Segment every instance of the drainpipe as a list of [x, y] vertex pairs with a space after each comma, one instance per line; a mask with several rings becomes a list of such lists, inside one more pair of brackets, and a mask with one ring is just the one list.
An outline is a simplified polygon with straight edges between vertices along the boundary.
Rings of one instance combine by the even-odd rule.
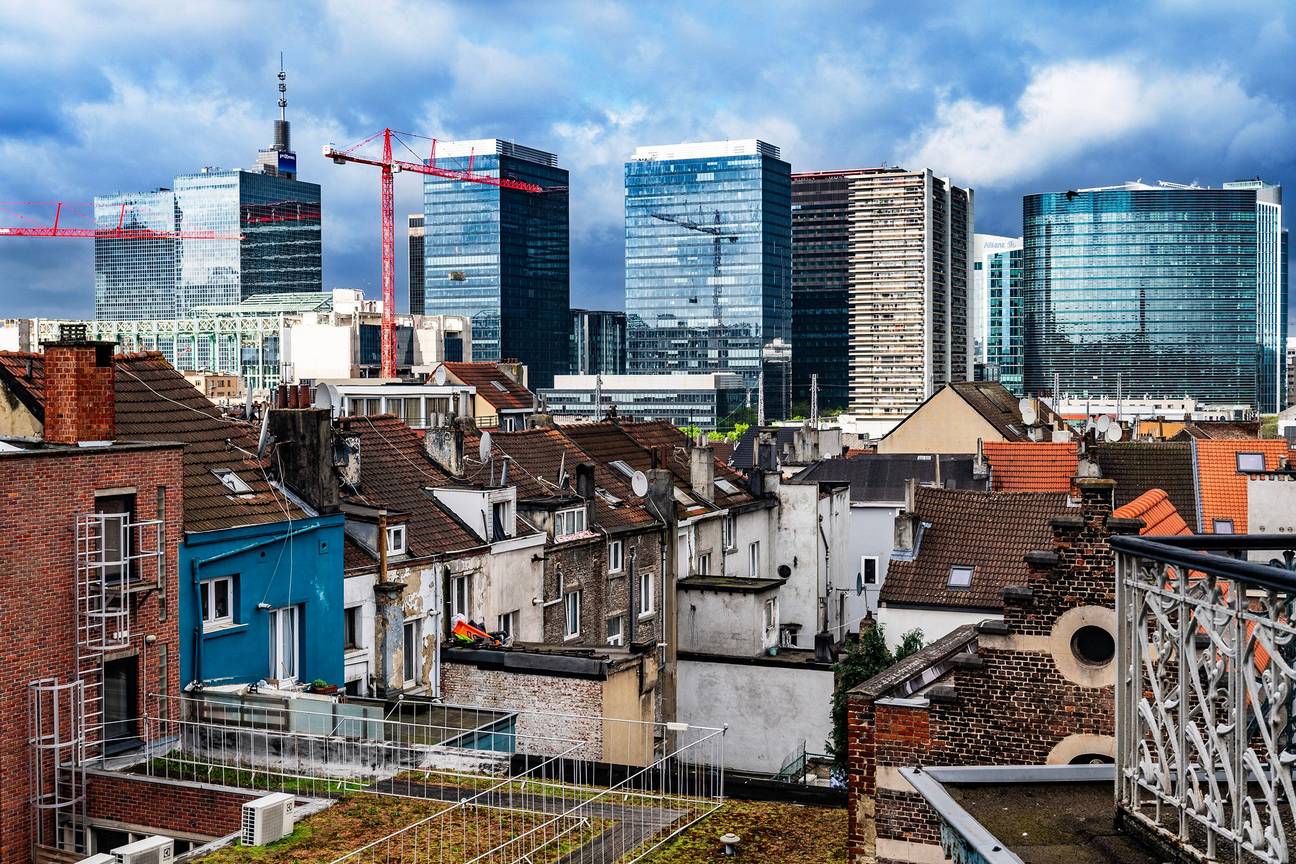
[[320, 526], [316, 523], [291, 530], [281, 535], [256, 541], [237, 548], [202, 558], [191, 559], [192, 587], [194, 595], [196, 616], [193, 633], [194, 649], [194, 680], [199, 683], [203, 682], [202, 671], [202, 601], [200, 583], [200, 571], [203, 564], [208, 564], [238, 555], [264, 546], [287, 541], [296, 536], [317, 530]]

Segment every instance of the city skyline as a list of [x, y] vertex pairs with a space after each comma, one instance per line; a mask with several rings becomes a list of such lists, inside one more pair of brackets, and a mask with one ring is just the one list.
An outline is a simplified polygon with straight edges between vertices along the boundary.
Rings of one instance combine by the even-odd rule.
[[[1295, 73], [1280, 61], [1296, 43], [1286, 10], [1256, 5], [1247, 14], [1175, 4], [1147, 5], [1132, 26], [1127, 7], [1101, 6], [1079, 21], [1040, 11], [1024, 27], [1021, 7], [928, 8], [922, 28], [906, 27], [912, 14], [828, 4], [779, 9], [733, 21], [722, 7], [642, 9], [612, 4], [555, 6], [541, 19], [521, 6], [484, 28], [465, 6], [395, 7], [355, 27], [340, 10], [285, 10], [275, 30], [253, 26], [252, 7], [201, 5], [179, 17], [143, 12], [125, 23], [110, 12], [55, 5], [49, 16], [28, 16], [17, 6], [0, 5], [0, 73], [15, 85], [0, 99], [1, 197], [16, 201], [89, 201], [96, 195], [154, 187], [162, 179], [210, 165], [251, 168], [256, 149], [269, 143], [280, 49], [286, 54], [289, 106], [302, 180], [321, 184], [324, 203], [324, 285], [378, 292], [378, 189], [369, 173], [335, 166], [317, 155], [323, 143], [353, 141], [385, 125], [452, 139], [500, 136], [552, 151], [572, 170], [572, 306], [617, 309], [623, 306], [624, 246], [622, 167], [638, 145], [755, 136], [778, 143], [795, 172], [893, 164], [936, 173], [977, 191], [977, 232], [1015, 236], [1021, 232], [1021, 198], [1026, 193], [1162, 178], [1210, 184], [1256, 175], [1289, 186], [1296, 163], [1286, 144], [1296, 127]], [[90, 315], [93, 310], [93, 243], [6, 239], [0, 255], [0, 287], [13, 315]], [[419, 212], [420, 184], [401, 177], [397, 183], [397, 214]], [[397, 262], [399, 308], [405, 309], [407, 263], [401, 242]], [[102, 46], [139, 44], [144, 39], [150, 52], [107, 55]], [[977, 43], [976, 52], [940, 52], [934, 47], [951, 40]]]

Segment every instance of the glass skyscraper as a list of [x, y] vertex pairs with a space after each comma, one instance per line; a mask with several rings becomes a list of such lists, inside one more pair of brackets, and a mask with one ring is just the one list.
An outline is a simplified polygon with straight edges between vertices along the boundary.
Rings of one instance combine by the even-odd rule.
[[990, 253], [981, 260], [987, 303], [986, 332], [986, 363], [995, 371], [994, 380], [998, 380], [1006, 389], [1019, 396], [1023, 395], [1023, 371], [1022, 302], [1021, 295], [1023, 250], [1019, 248]]
[[851, 171], [829, 171], [792, 175], [793, 290], [792, 297], [792, 381], [793, 401], [800, 414], [809, 415], [811, 376], [817, 376], [819, 411], [846, 408], [849, 390], [850, 320], [850, 222], [848, 205]]
[[603, 374], [626, 374], [626, 317], [625, 312], [571, 309], [571, 349], [570, 374], [579, 375]]
[[1281, 189], [1257, 180], [1227, 183], [1216, 189], [1165, 183], [1155, 186], [1139, 184], [1027, 196], [1024, 201], [1023, 295], [1024, 389], [1034, 393], [1052, 392], [1055, 375], [1064, 394], [1114, 395], [1119, 387], [1132, 397], [1192, 397], [1207, 403], [1251, 404], [1263, 413], [1280, 410], [1285, 400], [1286, 277], [1285, 238], [1281, 226]]
[[139, 194], [95, 198], [96, 228], [136, 227], [177, 232], [214, 232], [224, 239], [135, 239], [96, 237], [96, 317], [100, 320], [134, 320], [189, 316], [196, 307], [233, 304], [263, 294], [322, 290], [320, 186], [296, 180], [296, 158], [290, 147], [288, 121], [282, 118], [275, 123], [275, 145], [260, 152], [256, 171], [210, 169], [176, 177], [172, 188]]
[[421, 213], [408, 215], [407, 220], [408, 265], [409, 283], [409, 311], [411, 315], [424, 315], [425, 288], [424, 279], [425, 258], [424, 245], [424, 217]]
[[630, 373], [689, 373], [730, 372], [742, 374], [748, 389], [758, 386], [764, 346], [775, 338], [791, 339], [791, 167], [780, 158], [780, 149], [755, 139], [639, 148], [625, 167], [625, 281]]
[[424, 313], [430, 315], [461, 315], [472, 319], [474, 361], [517, 359], [528, 367], [528, 381], [533, 388], [552, 386], [554, 374], [566, 374], [570, 358], [568, 172], [557, 166], [557, 156], [497, 139], [438, 143], [437, 167], [534, 183], [546, 190], [536, 193], [429, 175], [424, 176]]

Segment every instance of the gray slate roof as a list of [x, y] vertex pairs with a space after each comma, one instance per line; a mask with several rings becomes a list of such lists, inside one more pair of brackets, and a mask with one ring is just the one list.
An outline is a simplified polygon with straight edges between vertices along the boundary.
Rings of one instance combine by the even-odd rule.
[[864, 454], [848, 459], [828, 459], [815, 464], [796, 475], [795, 481], [845, 481], [850, 483], [852, 501], [861, 503], [876, 502], [900, 502], [904, 500], [906, 482], [911, 478], [923, 485], [932, 485], [935, 481], [938, 458], [941, 484], [945, 488], [986, 490], [989, 486], [986, 479], [975, 480], [972, 475], [973, 456], [967, 455]]

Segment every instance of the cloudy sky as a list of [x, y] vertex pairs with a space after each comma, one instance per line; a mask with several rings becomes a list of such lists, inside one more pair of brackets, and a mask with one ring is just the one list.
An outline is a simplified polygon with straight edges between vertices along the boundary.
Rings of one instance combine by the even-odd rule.
[[[289, 112], [302, 177], [324, 187], [324, 285], [378, 291], [378, 181], [372, 170], [337, 166], [318, 155], [324, 142], [351, 143], [385, 126], [441, 138], [503, 137], [557, 153], [572, 175], [572, 305], [620, 308], [623, 295], [622, 165], [636, 145], [757, 136], [780, 146], [795, 171], [894, 164], [930, 168], [976, 190], [976, 224], [982, 232], [1019, 235], [1022, 194], [1142, 178], [1217, 183], [1257, 175], [1274, 182], [1296, 183], [1296, 17], [1291, 4], [1182, 0], [1102, 3], [786, 2], [309, 2], [61, 3], [0, 0], [0, 201], [90, 201], [94, 195], [151, 188], [204, 165], [247, 167], [271, 137], [279, 51], [288, 58]], [[93, 314], [93, 265], [90, 241], [0, 238], [0, 316]], [[420, 208], [420, 183], [407, 176], [397, 181], [397, 220]], [[398, 242], [398, 294], [404, 307], [405, 260]], [[0, 226], [18, 223], [9, 211], [0, 210]]]

